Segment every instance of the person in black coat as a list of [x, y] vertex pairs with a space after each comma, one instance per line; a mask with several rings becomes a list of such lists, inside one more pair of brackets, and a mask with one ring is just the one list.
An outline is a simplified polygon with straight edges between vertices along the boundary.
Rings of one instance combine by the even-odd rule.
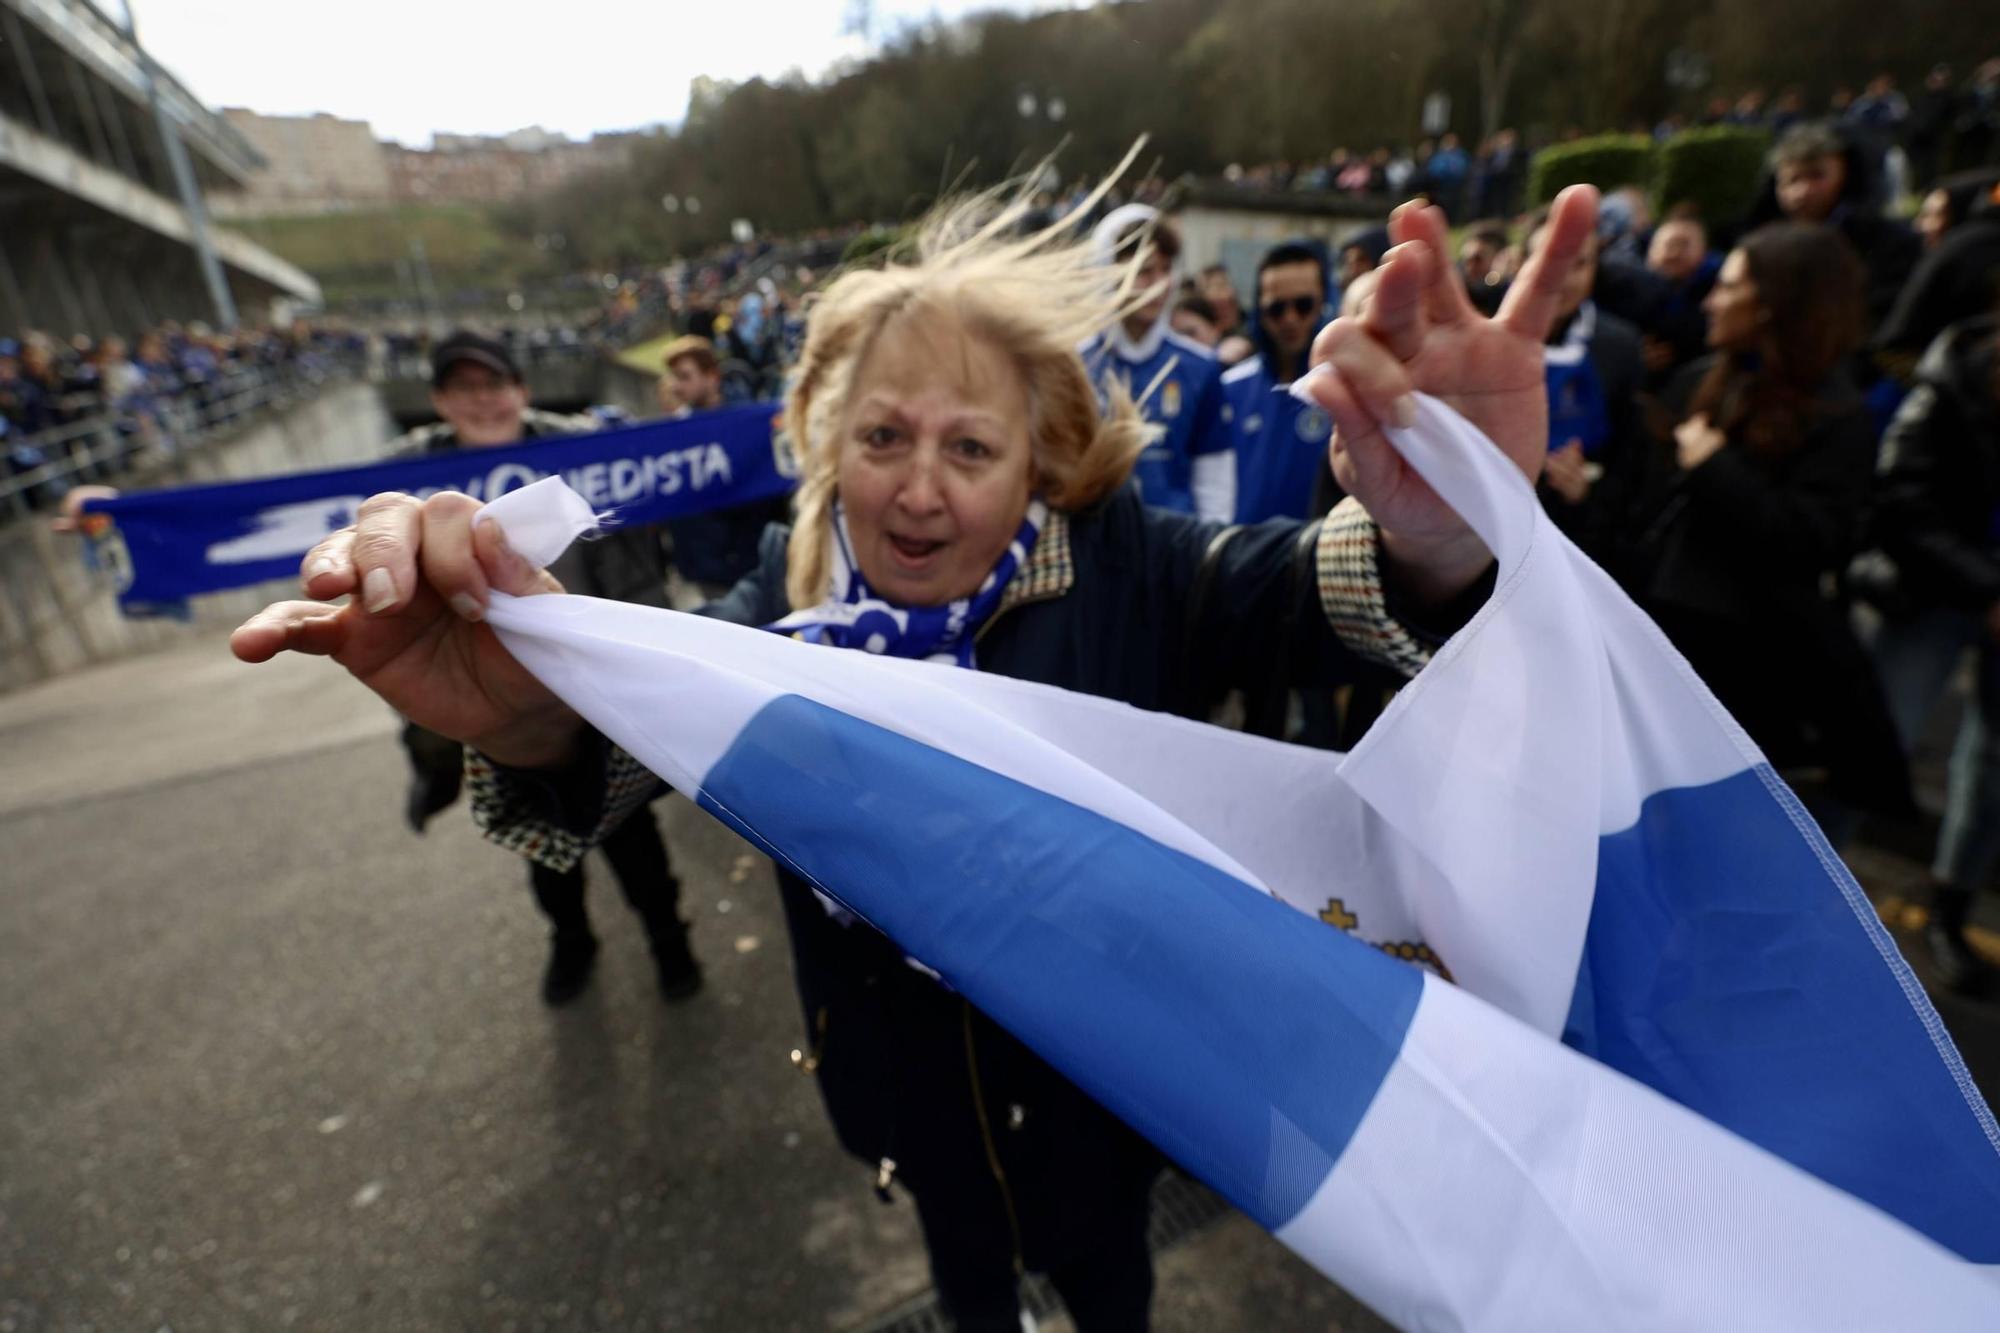
[[1860, 534], [1874, 469], [1875, 438], [1868, 412], [1844, 371], [1860, 336], [1862, 272], [1850, 249], [1830, 227], [1777, 223], [1751, 234], [1727, 258], [1708, 301], [1712, 356], [1689, 368], [1667, 395], [1674, 419], [1672, 464], [1650, 500], [1641, 547], [1640, 601], [1777, 768], [1823, 768], [1843, 805], [1900, 810], [1909, 805], [1907, 772], [1874, 672], [1823, 585], [1846, 564]]
[[1964, 942], [1964, 928], [1976, 895], [2000, 866], [2000, 319], [1989, 317], [1953, 326], [1937, 339], [1919, 365], [1914, 388], [1891, 424], [1882, 452], [1872, 531], [1880, 554], [1870, 592], [1883, 620], [1872, 642], [1903, 741], [1912, 747], [1968, 651], [1975, 657], [1975, 689], [1963, 715], [1949, 770], [1946, 810], [1932, 867], [1932, 911], [1924, 939], [1941, 981], [1964, 994], [1989, 989], [1993, 972]]
[[1958, 101], [1950, 67], [1939, 63], [1928, 73], [1924, 87], [1913, 99], [1905, 136], [1913, 181], [1921, 189], [1928, 189], [1942, 172], [1957, 113]]
[[[391, 456], [504, 446], [531, 439], [586, 433], [598, 428], [592, 417], [566, 417], [531, 409], [521, 370], [503, 343], [461, 330], [439, 343], [433, 353], [432, 403], [442, 419], [391, 443]], [[699, 991], [702, 978], [678, 910], [678, 886], [654, 813], [642, 804], [605, 835], [601, 845], [626, 900], [646, 931], [663, 997], [682, 1000]], [[544, 1002], [557, 1007], [579, 996], [589, 982], [600, 947], [586, 908], [586, 881], [582, 864], [557, 868], [529, 859], [529, 880], [536, 902], [550, 926], [550, 952], [540, 989]], [[551, 571], [569, 592], [644, 605], [666, 606], [666, 562], [657, 530], [651, 527], [621, 529], [596, 542], [575, 544]], [[458, 799], [465, 760], [460, 742], [406, 717], [401, 737], [413, 769], [405, 816], [419, 834], [429, 819]]]
[[1926, 252], [1875, 336], [1876, 350], [1901, 373], [1913, 370], [1916, 360], [1950, 325], [1988, 315], [2000, 301], [2000, 169], [1988, 169], [1952, 178], [1941, 185], [1952, 195], [1955, 217], [1936, 245]]
[[1659, 391], [1686, 366], [1707, 351], [1707, 317], [1703, 306], [1721, 268], [1722, 257], [1709, 249], [1708, 232], [1700, 219], [1689, 212], [1671, 215], [1654, 231], [1647, 252], [1647, 270], [1660, 282], [1657, 301], [1637, 319], [1645, 336], [1644, 356], [1649, 390]]
[[1867, 148], [1833, 125], [1809, 122], [1787, 131], [1771, 150], [1769, 174], [1746, 224], [1753, 229], [1778, 220], [1822, 224], [1838, 230], [1860, 259], [1865, 273], [1864, 336], [1884, 322], [1919, 259], [1921, 245], [1914, 231], [1903, 221], [1885, 216], [1880, 173]]
[[[993, 215], [990, 200], [947, 209], [922, 232], [916, 261], [844, 274], [817, 304], [785, 412], [803, 469], [795, 527], [768, 533], [758, 568], [710, 612], [847, 650], [951, 662], [1158, 709], [1198, 712], [1220, 689], [1271, 675], [1326, 688], [1373, 660], [1410, 674], [1488, 595], [1495, 566], [1480, 539], [1392, 451], [1381, 423], [1406, 417], [1415, 390], [1447, 397], [1530, 477], [1547, 452], [1539, 350], [1564, 274], [1594, 223], [1594, 195], [1582, 188], [1563, 197], [1542, 253], [1520, 276], [1501, 320], [1482, 319], [1448, 269], [1448, 227], [1438, 209], [1402, 209], [1368, 316], [1337, 321], [1317, 342], [1308, 389], [1335, 421], [1334, 464], [1350, 497], [1322, 521], [1278, 520], [1238, 529], [1144, 506], [1124, 483], [1148, 432], [1134, 402], [1118, 393], [1102, 408], [1076, 348], [1124, 312], [1098, 266], [1061, 232], [1013, 237], [1026, 198]], [[914, 1195], [942, 1304], [961, 1330], [1018, 1330], [1018, 1276], [1047, 1271], [1083, 1333], [1146, 1328], [1152, 1278], [1144, 1231], [1157, 1153], [1036, 1056], [904, 959], [901, 948], [789, 880], [782, 884], [809, 1043], [798, 1062], [816, 1072], [840, 1141], [865, 1162], [883, 1193], [899, 1181]], [[307, 557], [307, 592], [324, 597], [385, 583], [392, 595], [334, 608], [319, 602], [278, 603], [237, 629], [231, 649], [250, 662], [287, 649], [329, 655], [403, 712], [471, 745], [476, 816], [494, 839], [562, 868], [658, 784], [538, 683], [481, 621], [492, 589], [520, 596], [553, 589], [553, 581], [512, 554], [466, 496], [375, 496], [360, 528], [334, 535]]]

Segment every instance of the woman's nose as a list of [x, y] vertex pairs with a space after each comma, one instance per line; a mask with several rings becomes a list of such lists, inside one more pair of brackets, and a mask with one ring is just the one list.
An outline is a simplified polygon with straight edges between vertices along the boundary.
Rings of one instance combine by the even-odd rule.
[[911, 514], [929, 514], [942, 507], [942, 493], [938, 471], [938, 456], [936, 448], [925, 444], [914, 451], [909, 467], [895, 496], [896, 504]]

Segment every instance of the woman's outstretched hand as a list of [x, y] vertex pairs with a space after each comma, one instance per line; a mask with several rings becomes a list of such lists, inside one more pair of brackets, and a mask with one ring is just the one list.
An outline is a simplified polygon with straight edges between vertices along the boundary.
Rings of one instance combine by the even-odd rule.
[[473, 746], [502, 763], [523, 767], [555, 766], [568, 756], [582, 723], [507, 652], [483, 618], [492, 590], [518, 595], [562, 591], [559, 582], [509, 549], [497, 524], [473, 525], [479, 502], [448, 492], [424, 500], [390, 492], [372, 497], [360, 509], [355, 526], [334, 533], [309, 552], [302, 564], [302, 589], [315, 600], [347, 596], [345, 605], [319, 600], [275, 603], [241, 625], [230, 639], [233, 653], [245, 662], [265, 662], [284, 650], [331, 657], [412, 722]]
[[1336, 479], [1370, 511], [1381, 531], [1384, 551], [1414, 594], [1440, 601], [1468, 587], [1487, 568], [1492, 556], [1468, 526], [1393, 449], [1382, 426], [1407, 422], [1412, 391], [1438, 396], [1480, 429], [1533, 481], [1540, 476], [1548, 446], [1543, 348], [1567, 274], [1596, 223], [1597, 192], [1577, 185], [1558, 196], [1542, 243], [1509, 289], [1498, 315], [1487, 319], [1472, 305], [1450, 253], [1447, 218], [1435, 207], [1407, 203], [1391, 216], [1391, 237], [1397, 243], [1384, 258], [1374, 295], [1362, 316], [1337, 320], [1318, 336], [1310, 360], [1318, 370], [1305, 381], [1306, 389], [1335, 419], [1330, 459]]

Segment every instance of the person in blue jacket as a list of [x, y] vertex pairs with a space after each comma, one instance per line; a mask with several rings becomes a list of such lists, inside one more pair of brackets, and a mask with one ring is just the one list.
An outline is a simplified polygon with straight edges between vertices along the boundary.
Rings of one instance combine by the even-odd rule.
[[1252, 523], [1275, 517], [1308, 518], [1315, 512], [1315, 491], [1326, 460], [1332, 422], [1324, 410], [1295, 400], [1287, 390], [1304, 368], [1314, 339], [1329, 319], [1325, 254], [1307, 242], [1287, 242], [1267, 252], [1257, 269], [1255, 354], [1223, 373], [1223, 386], [1235, 427], [1236, 491], [1235, 522]]
[[1138, 257], [1132, 285], [1145, 301], [1081, 348], [1086, 367], [1102, 398], [1109, 398], [1114, 377], [1138, 404], [1146, 419], [1161, 430], [1146, 446], [1132, 473], [1145, 502], [1156, 507], [1227, 522], [1235, 510], [1236, 466], [1226, 400], [1221, 387], [1221, 368], [1210, 349], [1170, 328], [1174, 278], [1180, 253], [1179, 234], [1151, 205], [1133, 204], [1111, 211], [1093, 232], [1093, 247], [1099, 263], [1124, 267]]

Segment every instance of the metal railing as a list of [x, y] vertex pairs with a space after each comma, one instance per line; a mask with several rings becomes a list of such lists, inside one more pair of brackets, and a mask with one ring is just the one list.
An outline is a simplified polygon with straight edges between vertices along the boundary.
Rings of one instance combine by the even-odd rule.
[[[359, 379], [428, 381], [431, 374], [428, 349], [414, 348], [382, 349], [373, 357], [361, 351], [312, 351], [291, 362], [226, 369], [205, 384], [187, 387], [177, 394], [99, 408], [80, 419], [27, 436], [0, 441], [0, 473], [14, 457], [39, 455], [41, 462], [0, 478], [0, 526], [38, 511], [51, 512], [71, 486], [107, 482], [141, 467], [168, 462], [212, 438], [235, 429], [273, 409], [288, 406], [333, 383]], [[604, 350], [596, 340], [568, 333], [542, 341], [522, 339], [509, 349], [524, 372], [595, 360]]]
[[215, 436], [235, 429], [273, 409], [296, 402], [326, 385], [363, 376], [367, 368], [359, 357], [315, 354], [296, 362], [225, 369], [208, 382], [183, 389], [180, 394], [107, 406], [81, 419], [5, 443], [8, 460], [38, 457], [41, 461], [0, 479], [0, 524], [55, 507], [68, 490], [76, 484], [108, 481], [147, 464], [168, 461]]

